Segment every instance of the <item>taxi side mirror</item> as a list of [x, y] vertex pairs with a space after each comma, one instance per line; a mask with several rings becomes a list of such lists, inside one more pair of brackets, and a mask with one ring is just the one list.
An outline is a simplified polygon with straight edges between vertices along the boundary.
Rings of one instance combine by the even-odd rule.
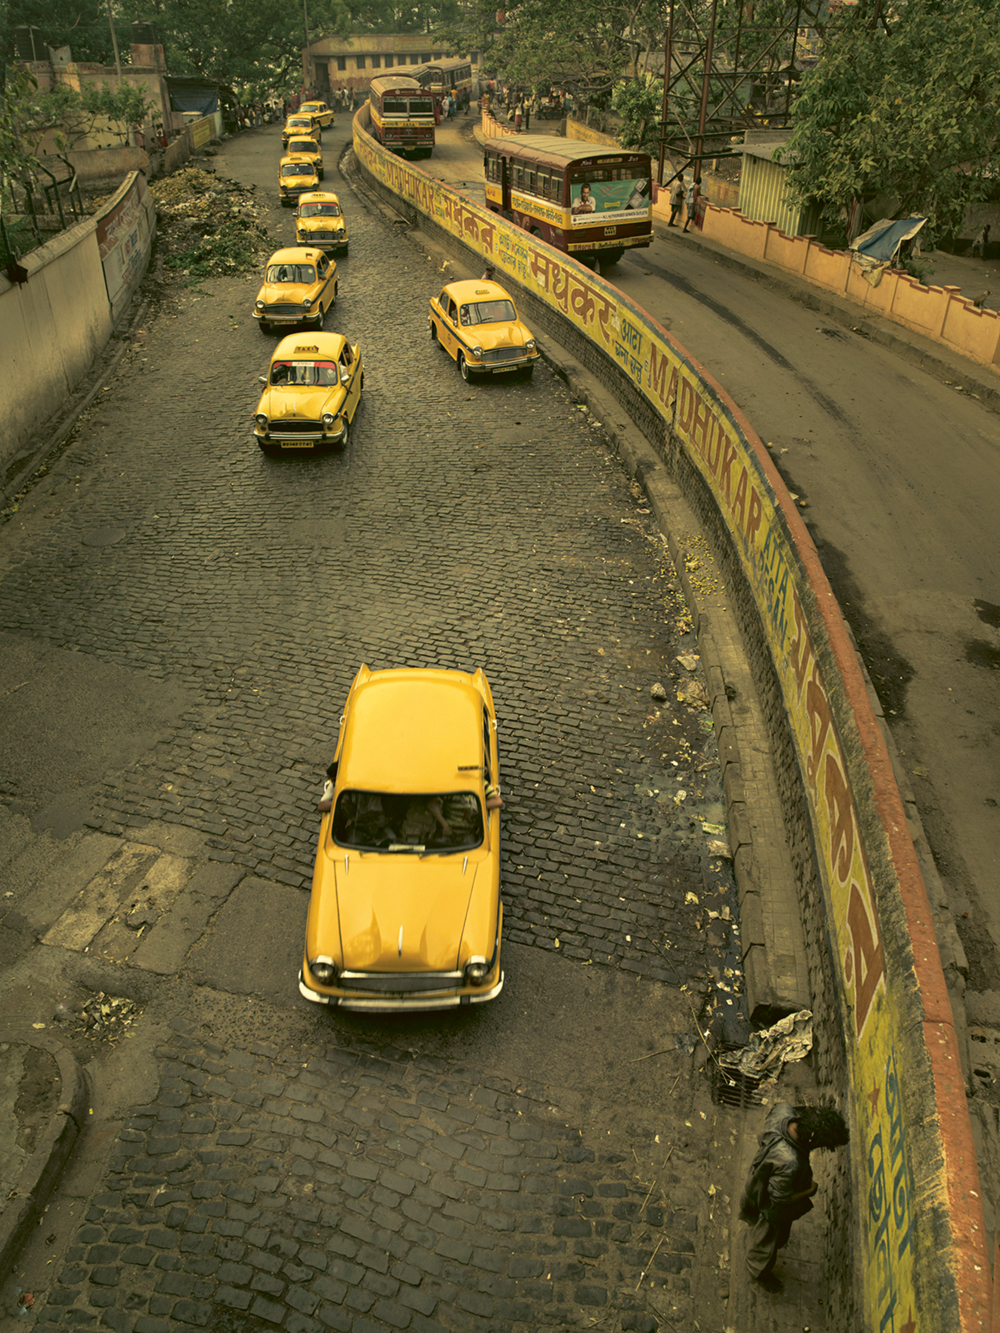
[[340, 380], [342, 385], [346, 385], [350, 379], [351, 373], [349, 369], [345, 366], [340, 366]]
[[267, 384], [267, 377], [263, 376], [258, 376], [258, 379], [261, 384]]

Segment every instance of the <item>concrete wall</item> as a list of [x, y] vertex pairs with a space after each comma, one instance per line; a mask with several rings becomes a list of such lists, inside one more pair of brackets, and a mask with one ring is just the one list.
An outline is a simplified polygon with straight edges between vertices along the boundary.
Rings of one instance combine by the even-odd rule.
[[886, 271], [877, 287], [869, 283], [849, 252], [828, 250], [809, 236], [789, 236], [772, 223], [748, 220], [735, 208], [707, 207], [702, 235], [734, 251], [764, 261], [802, 277], [820, 287], [844, 295], [869, 310], [946, 345], [983, 365], [1000, 368], [1000, 312], [975, 309], [956, 287], [925, 286], [899, 269]]
[[171, 141], [163, 155], [163, 174], [169, 174], [176, 170], [196, 152], [207, 144], [214, 138], [221, 138], [223, 132], [222, 115], [221, 111], [191, 122], [185, 128], [181, 134]]
[[[80, 186], [84, 189], [106, 182], [120, 182], [131, 172], [149, 173], [149, 157], [143, 148], [119, 145], [115, 147], [73, 150], [65, 155], [76, 174]], [[65, 162], [58, 158], [42, 158], [42, 165], [47, 168], [60, 180], [67, 175]]]
[[142, 176], [133, 172], [98, 215], [80, 222], [22, 260], [28, 281], [19, 286], [0, 273], [0, 362], [7, 368], [0, 380], [0, 418], [5, 423], [0, 442], [0, 470], [9, 467], [48, 418], [81, 381], [107, 343], [117, 319], [130, 300], [147, 268], [155, 227], [155, 208]]
[[[649, 441], [717, 541], [737, 606], [775, 748], [808, 948], [817, 1034], [817, 1072], [853, 1122], [845, 1186], [834, 1206], [825, 1279], [831, 1314], [827, 1332], [903, 1328], [938, 1333], [989, 1329], [992, 1286], [976, 1162], [956, 1035], [926, 892], [884, 738], [852, 643], [808, 532], [761, 442], [724, 391], [653, 318], [592, 272], [385, 151], [367, 133], [367, 107], [354, 120], [354, 151], [371, 184], [422, 226], [496, 266], [502, 281], [516, 287], [530, 323], [554, 333], [611, 392]], [[766, 893], [746, 863], [746, 848], [734, 847], [743, 914], [750, 923], [754, 911], [746, 892]], [[725, 729], [719, 739], [725, 778]]]

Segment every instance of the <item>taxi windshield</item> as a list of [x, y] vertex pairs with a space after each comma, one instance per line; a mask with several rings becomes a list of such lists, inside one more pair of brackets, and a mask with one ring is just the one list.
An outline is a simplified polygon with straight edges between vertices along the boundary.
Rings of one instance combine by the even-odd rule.
[[483, 844], [484, 830], [481, 804], [474, 792], [402, 794], [347, 790], [338, 795], [332, 822], [333, 839], [339, 845], [366, 851], [382, 851], [394, 853], [445, 853], [470, 849]]
[[281, 176], [313, 175], [315, 170], [313, 164], [309, 162], [284, 163], [281, 168]]
[[271, 366], [270, 384], [281, 386], [321, 386], [332, 387], [341, 383], [338, 368], [334, 361], [277, 361]]
[[315, 269], [313, 265], [305, 264], [287, 263], [283, 264], [273, 264], [268, 267], [266, 274], [266, 281], [270, 283], [287, 283], [312, 284], [315, 280]]
[[516, 320], [516, 312], [512, 302], [505, 299], [492, 300], [474, 303], [462, 306], [460, 318], [463, 325], [478, 325], [505, 322], [511, 322]]
[[319, 216], [329, 216], [338, 217], [342, 214], [338, 203], [305, 203], [300, 205], [299, 216], [305, 218]]
[[318, 145], [313, 140], [305, 138], [306, 139], [290, 139], [288, 147], [290, 152], [313, 153], [319, 153]]

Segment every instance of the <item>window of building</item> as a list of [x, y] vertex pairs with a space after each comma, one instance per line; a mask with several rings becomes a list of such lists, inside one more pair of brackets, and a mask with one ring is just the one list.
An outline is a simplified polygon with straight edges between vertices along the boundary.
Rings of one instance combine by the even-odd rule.
[[379, 69], [381, 66], [381, 58], [378, 54], [371, 56], [372, 66], [373, 69]]
[[417, 66], [423, 63], [420, 56], [416, 54], [410, 56], [410, 65]]
[[366, 56], [360, 54], [356, 56], [356, 66], [357, 70], [361, 70], [365, 69]]
[[393, 67], [394, 58], [393, 55], [385, 55], [385, 68], [389, 69]]
[[337, 66], [338, 70], [342, 71], [346, 70], [346, 56], [337, 57]]

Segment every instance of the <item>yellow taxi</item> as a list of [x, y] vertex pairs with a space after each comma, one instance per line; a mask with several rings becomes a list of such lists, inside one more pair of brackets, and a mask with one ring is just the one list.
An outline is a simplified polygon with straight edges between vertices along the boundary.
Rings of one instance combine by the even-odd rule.
[[289, 138], [286, 150], [286, 155], [292, 157], [304, 157], [312, 161], [316, 169], [318, 179], [323, 180], [324, 174], [322, 151], [318, 142], [313, 137], [295, 135]]
[[359, 406], [364, 380], [364, 370], [360, 347], [339, 334], [330, 333], [306, 334], [289, 335], [279, 342], [272, 357], [264, 390], [254, 416], [254, 435], [264, 453], [348, 446], [350, 428]]
[[315, 331], [322, 328], [328, 309], [336, 303], [338, 282], [336, 262], [328, 258], [321, 249], [308, 247], [291, 247], [278, 250], [270, 258], [265, 268], [264, 281], [256, 298], [253, 316], [258, 322], [262, 333], [269, 333], [273, 327], [309, 324]]
[[348, 232], [338, 196], [331, 192], [312, 192], [300, 195], [296, 217], [296, 239], [299, 245], [315, 246], [326, 251], [336, 250], [343, 254], [348, 254], [349, 242]]
[[430, 302], [429, 322], [431, 339], [438, 342], [456, 362], [465, 381], [477, 375], [508, 373], [521, 370], [530, 378], [539, 355], [536, 341], [528, 328], [519, 318], [513, 300], [499, 284], [488, 280], [463, 280], [448, 284]]
[[282, 143], [284, 147], [292, 136], [304, 135], [321, 139], [322, 130], [315, 118], [310, 115], [297, 112], [288, 116], [282, 131]]
[[409, 669], [372, 670], [362, 664], [350, 688], [330, 769], [308, 912], [299, 990], [310, 1001], [353, 1010], [396, 1011], [468, 1006], [494, 999], [501, 992], [500, 806], [495, 712], [490, 689], [483, 670]]
[[335, 124], [334, 110], [323, 101], [317, 100], [311, 100], [301, 104], [299, 110], [301, 114], [310, 114], [322, 129]]
[[319, 177], [315, 163], [307, 155], [283, 156], [279, 162], [278, 179], [280, 201], [283, 208], [295, 202], [301, 194], [316, 189], [319, 183]]

